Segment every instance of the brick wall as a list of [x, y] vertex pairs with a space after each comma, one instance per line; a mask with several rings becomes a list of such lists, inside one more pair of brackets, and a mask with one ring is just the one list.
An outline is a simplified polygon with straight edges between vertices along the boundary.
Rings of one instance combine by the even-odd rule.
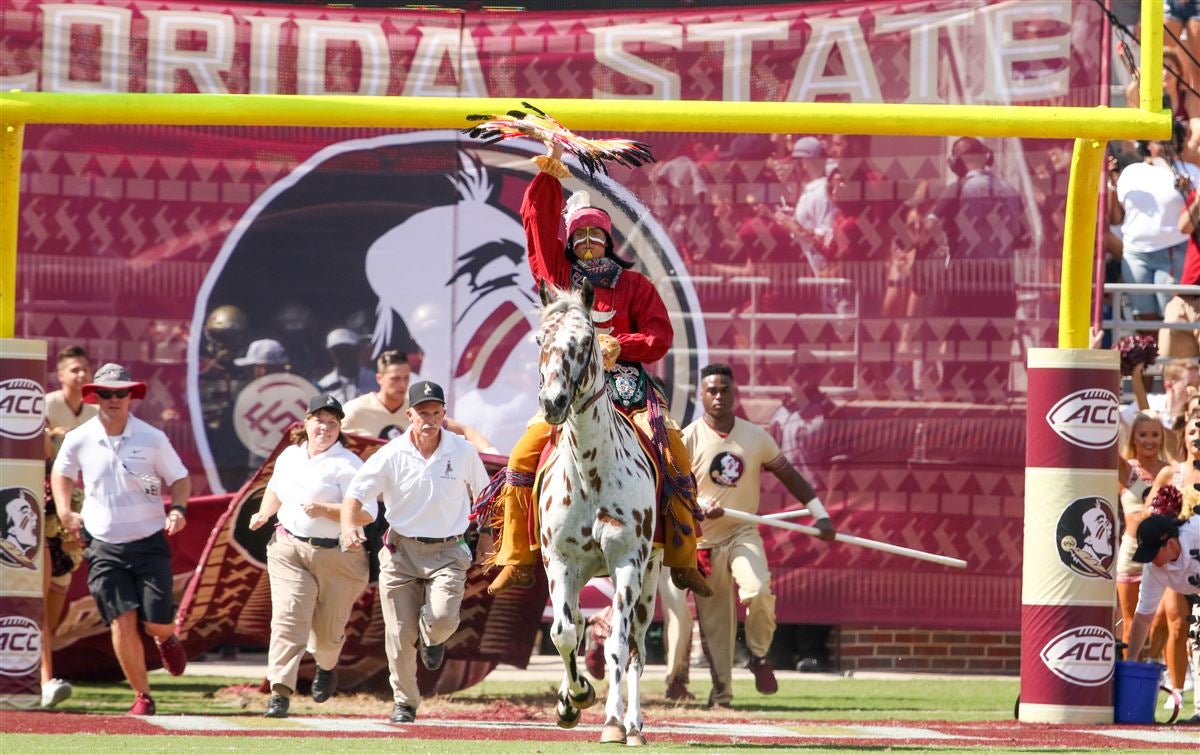
[[970, 674], [1018, 674], [1020, 663], [1020, 633], [1015, 631], [957, 631], [868, 627], [839, 627], [830, 639], [833, 664], [842, 671], [868, 670], [921, 671]]

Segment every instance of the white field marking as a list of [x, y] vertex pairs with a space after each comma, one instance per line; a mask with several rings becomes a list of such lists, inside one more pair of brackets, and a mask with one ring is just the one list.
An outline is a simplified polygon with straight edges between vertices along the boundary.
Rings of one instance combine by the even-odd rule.
[[[395, 732], [408, 728], [451, 728], [486, 730], [507, 730], [515, 728], [558, 731], [559, 727], [554, 722], [522, 721], [504, 722], [449, 719], [422, 719], [406, 724], [391, 724], [384, 721], [358, 717], [289, 717], [285, 719], [271, 719], [230, 716], [165, 715], [145, 718], [146, 722], [170, 731], [223, 731], [253, 733], [276, 731], [311, 731], [357, 733], [382, 733]], [[647, 731], [652, 734], [726, 736], [733, 740], [759, 739], [792, 740], [817, 738], [836, 739], [919, 740], [978, 740], [982, 737], [948, 734], [930, 729], [910, 727], [826, 724], [822, 723], [780, 725], [760, 723], [693, 723], [676, 721], [652, 726]], [[598, 733], [602, 727], [598, 724], [581, 724], [577, 730]]]
[[1139, 728], [1132, 729], [1114, 728], [1108, 729], [1080, 730], [1083, 734], [1104, 736], [1121, 739], [1127, 739], [1164, 744], [1191, 744], [1195, 746], [1200, 746], [1200, 731], [1196, 730], [1186, 731], [1173, 728], [1169, 729], [1159, 728], [1155, 729]]

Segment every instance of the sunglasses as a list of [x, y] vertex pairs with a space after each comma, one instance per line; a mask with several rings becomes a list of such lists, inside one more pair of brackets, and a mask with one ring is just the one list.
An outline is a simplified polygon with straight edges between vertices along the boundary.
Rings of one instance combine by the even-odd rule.
[[130, 390], [128, 389], [109, 390], [105, 389], [97, 389], [95, 392], [99, 398], [107, 400], [113, 398], [122, 399], [130, 395]]

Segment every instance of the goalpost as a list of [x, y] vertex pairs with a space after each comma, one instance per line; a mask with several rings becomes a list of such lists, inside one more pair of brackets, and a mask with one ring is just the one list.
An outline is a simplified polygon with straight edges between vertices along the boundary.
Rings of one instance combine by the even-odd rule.
[[[873, 135], [1068, 138], [1075, 140], [1067, 194], [1057, 349], [1036, 349], [1031, 352], [1030, 397], [1043, 390], [1052, 405], [1048, 412], [1031, 398], [1028, 413], [1029, 449], [1026, 491], [1026, 540], [1023, 608], [1054, 608], [1033, 640], [1023, 609], [1022, 656], [1022, 720], [1071, 723], [1111, 723], [1112, 710], [1096, 702], [1111, 691], [1111, 646], [1101, 663], [1109, 663], [1106, 680], [1073, 681], [1046, 661], [1048, 672], [1037, 684], [1027, 679], [1026, 661], [1052, 651], [1059, 639], [1075, 632], [1081, 640], [1064, 652], [1090, 652], [1113, 637], [1095, 638], [1096, 618], [1082, 620], [1069, 609], [1082, 605], [1092, 617], [1112, 595], [1112, 584], [1047, 583], [1046, 571], [1030, 563], [1032, 534], [1053, 533], [1060, 512], [1088, 495], [1115, 501], [1115, 424], [1107, 446], [1106, 402], [1089, 404], [1086, 394], [1109, 391], [1117, 373], [1115, 352], [1087, 352], [1092, 294], [1097, 190], [1102, 173], [1106, 142], [1111, 139], [1169, 139], [1172, 115], [1161, 108], [1162, 82], [1158, 75], [1143, 75], [1138, 109], [898, 104], [582, 100], [538, 100], [538, 104], [575, 129], [617, 132], [832, 133]], [[463, 128], [467, 112], [504, 112], [520, 103], [509, 99], [343, 96], [169, 94], [68, 94], [12, 92], [0, 96], [0, 338], [13, 339], [16, 325], [16, 276], [20, 172], [24, 126], [30, 123], [419, 128]], [[1141, 71], [1162, 70], [1163, 12], [1160, 2], [1144, 1], [1141, 10]], [[1055, 424], [1055, 413], [1077, 394], [1095, 440], [1083, 443]]]

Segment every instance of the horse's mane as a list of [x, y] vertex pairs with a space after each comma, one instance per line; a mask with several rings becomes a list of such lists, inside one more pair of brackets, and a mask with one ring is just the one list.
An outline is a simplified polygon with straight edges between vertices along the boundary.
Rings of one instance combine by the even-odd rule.
[[565, 312], [572, 309], [577, 309], [582, 311], [590, 324], [591, 320], [590, 314], [584, 306], [581, 292], [577, 290], [566, 291], [551, 289], [555, 295], [555, 299], [548, 304], [543, 306], [539, 312], [540, 318], [544, 321], [552, 315]]

